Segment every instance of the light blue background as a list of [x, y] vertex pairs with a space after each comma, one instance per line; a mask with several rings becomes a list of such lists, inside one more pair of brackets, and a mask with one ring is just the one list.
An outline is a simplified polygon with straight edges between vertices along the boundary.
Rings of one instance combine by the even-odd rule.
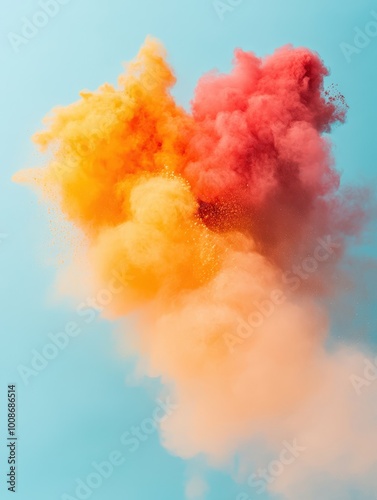
[[[41, 120], [53, 106], [73, 102], [82, 88], [95, 89], [106, 80], [115, 83], [123, 62], [134, 58], [147, 33], [156, 36], [165, 44], [179, 80], [174, 93], [180, 103], [187, 106], [198, 78], [209, 69], [229, 70], [234, 47], [241, 47], [264, 56], [285, 43], [306, 46], [320, 53], [331, 72], [328, 82], [337, 82], [350, 107], [347, 123], [333, 132], [334, 152], [338, 166], [344, 173], [344, 180], [353, 183], [367, 182], [371, 186], [375, 184], [376, 140], [377, 37], [348, 63], [340, 48], [341, 42], [353, 43], [355, 25], [362, 28], [372, 19], [370, 11], [377, 8], [374, 1], [312, 0], [245, 0], [219, 20], [211, 0], [104, 1], [72, 0], [60, 8], [60, 12], [26, 45], [16, 53], [7, 38], [10, 31], [20, 34], [23, 16], [31, 17], [39, 8], [37, 1], [14, 2], [1, 0], [0, 47], [2, 74], [0, 81], [1, 111], [1, 165], [0, 232], [8, 235], [0, 241], [1, 301], [0, 458], [0, 497], [11, 498], [5, 487], [5, 424], [6, 384], [18, 383], [18, 487], [16, 498], [23, 500], [60, 500], [63, 493], [73, 494], [76, 479], [91, 473], [91, 462], [104, 460], [112, 450], [120, 448], [119, 439], [123, 432], [150, 415], [155, 405], [149, 389], [124, 385], [132, 365], [117, 356], [112, 326], [99, 320], [92, 323], [84, 334], [72, 340], [65, 350], [25, 388], [16, 369], [20, 363], [30, 365], [31, 349], [41, 349], [48, 339], [48, 332], [58, 332], [76, 313], [69, 304], [51, 302], [48, 297], [56, 274], [56, 267], [46, 265], [51, 253], [48, 213], [29, 189], [12, 183], [10, 178], [18, 169], [36, 165], [39, 161], [29, 137], [41, 127]], [[188, 464], [171, 456], [160, 446], [157, 434], [153, 434], [134, 455], [125, 453], [127, 460], [91, 497], [95, 500], [183, 500]], [[209, 500], [234, 500], [241, 489], [249, 492], [251, 498], [266, 498], [247, 487], [238, 486], [225, 474], [215, 472], [208, 475], [210, 486]], [[373, 333], [376, 318], [367, 302], [360, 305], [360, 328]], [[374, 235], [362, 249], [366, 256], [374, 257]]]

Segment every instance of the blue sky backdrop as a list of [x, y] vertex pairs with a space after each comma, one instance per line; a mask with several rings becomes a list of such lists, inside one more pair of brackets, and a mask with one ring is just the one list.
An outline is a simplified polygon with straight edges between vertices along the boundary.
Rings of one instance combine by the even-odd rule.
[[[1, 369], [0, 388], [0, 497], [12, 498], [6, 489], [4, 471], [6, 466], [5, 423], [6, 387], [9, 382], [18, 384], [18, 485], [16, 497], [20, 500], [61, 500], [64, 493], [74, 496], [77, 478], [84, 478], [93, 471], [92, 463], [107, 460], [114, 449], [122, 452], [124, 460], [90, 497], [95, 500], [184, 500], [184, 486], [189, 473], [198, 466], [169, 455], [160, 444], [157, 432], [151, 433], [133, 453], [120, 442], [122, 434], [151, 416], [156, 407], [152, 387], [125, 385], [133, 366], [118, 354], [112, 325], [97, 318], [88, 325], [36, 376], [30, 377], [28, 386], [24, 384], [17, 368], [21, 364], [30, 366], [33, 349], [40, 351], [49, 339], [48, 334], [62, 331], [68, 322], [78, 320], [74, 304], [52, 301], [50, 297], [57, 269], [49, 264], [55, 251], [51, 244], [48, 212], [31, 191], [11, 181], [11, 176], [21, 168], [39, 165], [40, 159], [29, 138], [41, 127], [41, 120], [54, 106], [68, 104], [76, 100], [81, 89], [95, 89], [105, 81], [115, 83], [124, 62], [133, 58], [148, 33], [159, 38], [165, 45], [178, 79], [174, 92], [178, 102], [187, 107], [198, 79], [203, 73], [214, 68], [224, 71], [230, 70], [233, 51], [236, 46], [265, 56], [281, 45], [306, 46], [318, 52], [332, 72], [327, 84], [336, 83], [350, 106], [347, 123], [333, 131], [334, 155], [345, 182], [375, 184], [377, 56], [377, 36], [354, 41], [357, 26], [362, 30], [377, 17], [376, 1], [280, 0], [223, 0], [230, 7], [220, 17], [212, 0], [139, 0], [67, 0], [60, 2], [54, 17], [37, 17], [41, 7], [37, 0], [1, 1], [0, 48], [2, 68], [0, 83], [1, 109], [1, 173], [0, 246], [2, 326], [0, 356]], [[241, 491], [246, 491], [250, 499], [273, 498], [258, 494], [248, 486], [238, 485], [225, 473], [213, 472], [206, 476], [210, 486], [208, 500], [235, 500]], [[375, 321], [371, 305], [366, 302], [362, 308], [362, 327], [373, 332]], [[26, 18], [43, 24], [29, 40], [20, 41]], [[368, 258], [374, 256], [374, 235], [370, 232], [362, 250]]]

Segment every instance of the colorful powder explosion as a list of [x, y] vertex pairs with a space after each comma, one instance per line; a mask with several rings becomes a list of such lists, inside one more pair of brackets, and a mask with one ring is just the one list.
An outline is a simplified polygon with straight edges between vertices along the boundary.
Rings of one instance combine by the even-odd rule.
[[226, 467], [238, 456], [237, 479], [253, 468], [255, 450], [280, 450], [284, 439], [296, 439], [305, 450], [297, 462], [269, 487], [291, 499], [308, 500], [323, 496], [323, 481], [337, 491], [340, 476], [366, 489], [373, 484], [372, 467], [376, 460], [377, 428], [370, 398], [357, 398], [349, 374], [363, 372], [363, 356], [353, 347], [340, 347], [330, 354], [324, 347], [329, 331], [326, 300], [342, 288], [339, 270], [349, 237], [359, 233], [364, 223], [363, 196], [354, 189], [341, 190], [339, 174], [334, 167], [328, 135], [332, 125], [345, 119], [346, 106], [342, 97], [324, 91], [323, 80], [328, 73], [319, 57], [308, 49], [284, 47], [264, 59], [238, 49], [235, 53], [234, 68], [230, 74], [209, 73], [199, 81], [189, 112], [178, 105], [169, 92], [176, 80], [159, 43], [149, 38], [119, 81], [118, 89], [106, 83], [97, 92], [82, 91], [80, 101], [54, 111], [47, 121], [48, 129], [35, 136], [35, 143], [52, 154], [47, 167], [19, 174], [18, 179], [27, 177], [57, 203], [66, 218], [84, 233], [88, 243], [87, 257], [96, 291], [116, 278], [121, 286], [104, 312], [109, 317], [121, 317], [135, 310], [139, 318], [139, 327], [132, 339], [145, 375], [159, 377], [179, 407], [162, 425], [163, 445], [184, 459], [204, 454], [210, 464]]

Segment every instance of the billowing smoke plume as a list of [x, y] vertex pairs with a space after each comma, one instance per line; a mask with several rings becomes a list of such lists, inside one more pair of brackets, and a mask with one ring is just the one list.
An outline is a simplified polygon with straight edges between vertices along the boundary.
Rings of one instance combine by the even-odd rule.
[[[103, 313], [110, 318], [122, 317], [133, 311], [139, 316], [139, 327], [131, 339], [145, 375], [161, 378], [179, 407], [163, 424], [162, 434], [165, 447], [185, 459], [202, 454], [212, 466], [231, 467], [238, 481], [247, 481], [251, 498], [262, 484], [292, 500], [345, 499], [348, 485], [368, 492], [373, 485], [373, 470], [377, 457], [377, 425], [371, 388], [362, 387], [363, 373], [369, 370], [371, 380], [377, 370], [364, 362], [364, 355], [351, 346], [326, 349], [329, 325], [327, 305], [344, 284], [341, 268], [347, 241], [361, 231], [365, 217], [362, 193], [351, 189], [341, 191], [339, 173], [335, 170], [328, 134], [333, 124], [344, 121], [347, 107], [342, 96], [324, 90], [323, 81], [328, 72], [319, 57], [307, 49], [287, 46], [264, 59], [237, 49], [231, 74], [208, 73], [199, 81], [189, 113], [176, 103], [169, 91], [176, 81], [159, 43], [149, 38], [121, 78], [117, 88], [106, 83], [95, 92], [83, 91], [79, 102], [55, 110], [47, 120], [47, 130], [35, 135], [35, 143], [52, 154], [47, 166], [24, 175], [57, 202], [64, 216], [87, 237], [93, 292], [112, 283], [117, 291]], [[295, 459], [277, 464], [285, 469], [266, 480], [257, 467], [283, 455]]]

